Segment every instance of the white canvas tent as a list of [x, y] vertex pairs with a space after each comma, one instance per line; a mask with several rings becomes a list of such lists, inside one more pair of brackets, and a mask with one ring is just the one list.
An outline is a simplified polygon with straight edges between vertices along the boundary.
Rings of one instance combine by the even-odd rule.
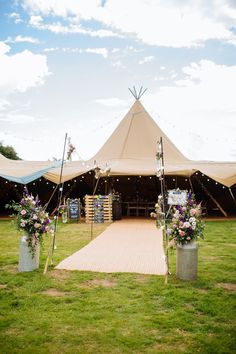
[[[94, 157], [88, 161], [69, 162], [64, 166], [62, 180], [64, 182], [76, 177], [93, 169], [95, 160], [98, 166], [104, 170], [109, 167], [110, 171], [110, 175], [154, 175], [156, 172], [156, 159], [157, 141], [162, 137], [164, 153], [165, 171], [165, 175], [177, 175], [189, 177], [197, 171], [199, 171], [225, 186], [229, 187], [236, 183], [236, 162], [193, 161], [186, 158], [176, 147], [159, 127], [146, 111], [141, 102], [137, 99], [123, 119], [107, 141]], [[60, 176], [60, 168], [56, 168], [44, 174], [44, 177], [55, 183], [59, 184]]]

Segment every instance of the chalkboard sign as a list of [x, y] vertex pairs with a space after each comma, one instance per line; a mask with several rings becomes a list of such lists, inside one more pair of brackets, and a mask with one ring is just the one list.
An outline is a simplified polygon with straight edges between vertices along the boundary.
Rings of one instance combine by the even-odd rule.
[[69, 218], [75, 220], [81, 219], [80, 218], [80, 199], [68, 199], [67, 204], [68, 202], [68, 210]]

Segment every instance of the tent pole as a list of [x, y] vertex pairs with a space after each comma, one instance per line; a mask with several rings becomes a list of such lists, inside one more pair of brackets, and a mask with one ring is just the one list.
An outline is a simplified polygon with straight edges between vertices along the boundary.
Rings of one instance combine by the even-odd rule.
[[[49, 261], [50, 256], [51, 258], [51, 266], [53, 263], [53, 257], [55, 245], [56, 238], [56, 234], [58, 221], [58, 212], [55, 219], [54, 231], [53, 234], [53, 238], [51, 247], [49, 249], [43, 274], [46, 274], [48, 267]], [[67, 134], [66, 132], [65, 137], [63, 151], [61, 166], [60, 176], [59, 183], [60, 189], [59, 187], [57, 202], [57, 212], [58, 210], [62, 199], [63, 189], [62, 176], [64, 164], [65, 151], [67, 139]]]
[[57, 185], [54, 190], [48, 201], [44, 206], [44, 208], [43, 206], [44, 210], [46, 210], [48, 206], [56, 191], [58, 187], [58, 185]]
[[163, 236], [164, 241], [165, 245], [166, 260], [167, 270], [165, 276], [165, 284], [169, 283], [168, 282], [168, 275], [170, 274], [169, 269], [169, 264], [168, 243], [168, 238], [166, 230], [166, 214], [165, 199], [166, 195], [165, 186], [164, 163], [164, 157], [163, 144], [162, 137], [160, 137], [160, 141], [158, 143], [157, 141], [158, 147], [158, 151], [156, 155], [157, 160], [159, 167], [157, 174], [159, 178], [161, 186], [162, 203], [161, 206], [162, 214], [164, 218], [164, 225], [162, 226]]
[[229, 189], [230, 195], [231, 195], [233, 200], [236, 206], [236, 201], [234, 196], [230, 187], [227, 189]]
[[202, 188], [214, 203], [219, 209], [225, 217], [227, 217], [227, 213], [225, 211], [221, 206], [219, 203], [212, 195], [207, 189], [202, 182], [198, 179], [197, 180], [199, 184], [200, 184]]
[[192, 193], [194, 193], [193, 186], [191, 179], [191, 177], [189, 174], [189, 179], [190, 187], [192, 191]]
[[[94, 198], [93, 199], [92, 210], [91, 228], [90, 231], [91, 239], [92, 241], [93, 235], [93, 231], [94, 215]], [[94, 197], [94, 196], [96, 192], [100, 177], [100, 174], [96, 180], [96, 182], [93, 192], [93, 197]]]

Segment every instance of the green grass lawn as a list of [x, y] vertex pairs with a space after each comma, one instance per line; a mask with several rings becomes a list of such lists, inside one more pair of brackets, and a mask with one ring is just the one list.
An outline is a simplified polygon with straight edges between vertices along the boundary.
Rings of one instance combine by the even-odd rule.
[[[206, 223], [205, 240], [199, 243], [199, 259], [198, 280], [191, 282], [178, 280], [175, 276], [175, 250], [170, 251], [170, 266], [171, 274], [166, 285], [163, 276], [132, 274], [112, 274], [56, 270], [52, 267], [43, 275], [49, 241], [46, 240], [41, 254], [39, 271], [18, 273], [19, 236], [8, 221], [0, 221], [0, 297], [0, 354], [29, 353], [66, 353], [70, 354], [79, 353], [189, 353], [236, 353], [235, 318], [235, 301], [236, 284], [235, 267], [236, 221], [210, 221]], [[63, 259], [79, 249], [90, 241], [90, 224], [59, 224], [57, 236], [57, 247], [54, 257], [54, 264], [58, 264]], [[106, 225], [94, 225], [94, 236], [103, 231]]]

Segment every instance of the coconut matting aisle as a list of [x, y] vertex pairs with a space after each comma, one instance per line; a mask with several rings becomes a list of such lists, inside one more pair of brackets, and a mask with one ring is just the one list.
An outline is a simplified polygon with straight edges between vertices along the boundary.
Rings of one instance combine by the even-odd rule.
[[149, 274], [164, 275], [167, 269], [164, 256], [162, 231], [157, 229], [153, 220], [128, 219], [115, 222], [108, 226], [106, 230], [82, 249], [65, 259], [56, 267], [57, 269], [78, 270], [82, 270], [111, 273], [116, 272], [129, 272]]

